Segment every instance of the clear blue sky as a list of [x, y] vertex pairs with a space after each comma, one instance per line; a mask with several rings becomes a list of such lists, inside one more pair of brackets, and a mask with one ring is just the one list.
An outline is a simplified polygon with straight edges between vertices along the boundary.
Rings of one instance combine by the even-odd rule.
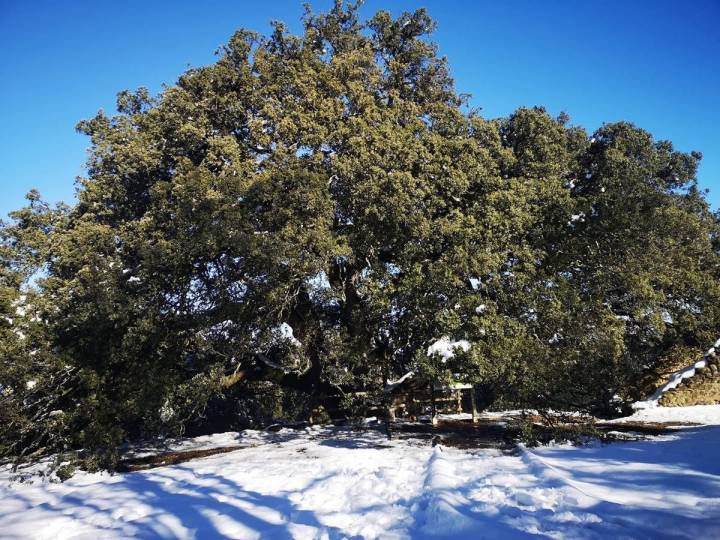
[[[366, 15], [384, 7], [396, 13], [425, 6], [440, 25], [435, 37], [442, 53], [449, 58], [459, 91], [473, 94], [472, 105], [482, 107], [486, 117], [504, 116], [519, 106], [545, 105], [552, 114], [567, 110], [574, 123], [593, 130], [606, 121], [629, 120], [687, 151], [697, 149], [705, 155], [699, 175], [701, 187], [709, 189], [713, 207], [720, 208], [720, 0], [556, 1], [368, 0], [362, 9]], [[239, 26], [266, 32], [272, 19], [283, 20], [297, 31], [302, 10], [302, 0], [153, 1], [127, 0], [121, 2], [76, 0], [64, 1], [0, 0], [0, 217], [23, 204], [24, 193], [35, 186], [51, 201], [74, 199], [74, 177], [83, 174], [88, 139], [74, 132], [76, 121], [92, 116], [100, 108], [113, 112], [117, 90], [146, 86], [156, 92], [162, 83], [173, 83], [184, 69], [213, 62], [213, 53]], [[316, 0], [312, 5], [325, 10], [331, 0]]]

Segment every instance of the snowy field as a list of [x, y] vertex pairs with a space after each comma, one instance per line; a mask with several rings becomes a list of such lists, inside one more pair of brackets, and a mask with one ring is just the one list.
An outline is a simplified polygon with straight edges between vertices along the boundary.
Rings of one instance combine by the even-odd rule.
[[584, 447], [552, 446], [506, 454], [496, 450], [462, 450], [430, 446], [426, 440], [385, 440], [381, 433], [322, 428], [272, 433], [250, 431], [199, 438], [183, 442], [182, 449], [242, 445], [243, 449], [172, 466], [119, 475], [79, 473], [63, 484], [36, 480], [31, 483], [10, 482], [11, 471], [0, 470], [0, 538], [72, 539], [159, 538], [325, 539], [484, 538], [510, 539], [537, 536], [561, 539], [720, 538], [720, 406], [668, 410], [661, 408], [642, 411], [644, 422], [667, 418], [701, 421], [707, 425], [690, 427], [650, 440]]

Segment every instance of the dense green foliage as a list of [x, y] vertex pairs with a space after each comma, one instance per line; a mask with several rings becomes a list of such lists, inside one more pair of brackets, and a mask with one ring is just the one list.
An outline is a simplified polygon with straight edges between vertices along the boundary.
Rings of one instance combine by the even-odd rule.
[[[291, 36], [279, 22], [269, 38], [239, 30], [220, 52], [216, 64], [188, 71], [156, 97], [143, 90], [119, 93], [117, 116], [99, 115], [77, 126], [92, 142], [88, 177], [80, 182], [77, 205], [50, 209], [33, 193], [28, 207], [13, 214], [2, 230], [0, 284], [0, 453], [14, 456], [76, 448], [105, 451], [125, 440], [180, 431], [222, 418], [251, 423], [280, 417], [307, 418], [326, 396], [341, 396], [345, 407], [363, 407], [382, 397], [385, 383], [413, 370], [417, 378], [461, 380], [481, 384], [488, 396], [517, 404], [609, 411], [616, 401], [633, 399], [633, 382], [677, 346], [702, 347], [715, 339], [720, 320], [718, 221], [694, 183], [699, 154], [685, 154], [628, 123], [607, 124], [591, 136], [540, 108], [518, 110], [508, 118], [486, 119], [467, 108], [429, 37], [434, 23], [423, 10], [393, 18], [385, 11], [361, 22], [356, 7], [339, 4], [327, 14], [305, 14], [303, 35]], [[425, 351], [442, 336], [472, 344], [449, 360]]]

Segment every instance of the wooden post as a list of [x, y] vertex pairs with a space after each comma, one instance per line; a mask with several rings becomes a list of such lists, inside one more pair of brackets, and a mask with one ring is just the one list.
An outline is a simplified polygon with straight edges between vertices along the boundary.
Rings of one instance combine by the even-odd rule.
[[476, 403], [476, 402], [475, 388], [473, 384], [470, 390], [471, 392], [471, 396], [472, 418], [472, 422], [477, 424], [478, 420], [478, 413]]
[[462, 413], [462, 391], [461, 389], [457, 389], [453, 392], [455, 392], [456, 400], [456, 413], [458, 414]]
[[385, 407], [385, 413], [384, 424], [386, 432], [387, 439], [390, 440], [392, 439], [392, 424], [395, 419], [394, 409], [391, 402], [388, 402]]
[[431, 398], [431, 423], [434, 427], [438, 422], [437, 414], [437, 410], [435, 396], [435, 392], [434, 383], [430, 382]]

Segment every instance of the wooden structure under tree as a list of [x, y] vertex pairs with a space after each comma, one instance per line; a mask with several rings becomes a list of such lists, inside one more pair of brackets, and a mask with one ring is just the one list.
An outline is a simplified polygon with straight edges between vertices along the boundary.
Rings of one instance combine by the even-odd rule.
[[[456, 415], [463, 412], [462, 400], [463, 402], [463, 391], [467, 391], [470, 397], [470, 406], [473, 424], [478, 421], [478, 415], [476, 398], [474, 385], [467, 383], [454, 382], [447, 384], [441, 384], [436, 382], [431, 384], [431, 406], [432, 410], [431, 421], [433, 425], [437, 424], [438, 418], [438, 401], [442, 403], [447, 402], [454, 403]], [[446, 397], [442, 394], [450, 395]]]
[[416, 381], [408, 381], [392, 390], [393, 395], [389, 401], [387, 413], [388, 418], [393, 420], [397, 417], [405, 417], [416, 418], [423, 416], [429, 412], [430, 419], [433, 424], [437, 423], [439, 414], [444, 413], [459, 414], [468, 410], [472, 415], [473, 423], [478, 421], [478, 412], [474, 385], [466, 383], [454, 382], [447, 384], [432, 382], [418, 385]]

